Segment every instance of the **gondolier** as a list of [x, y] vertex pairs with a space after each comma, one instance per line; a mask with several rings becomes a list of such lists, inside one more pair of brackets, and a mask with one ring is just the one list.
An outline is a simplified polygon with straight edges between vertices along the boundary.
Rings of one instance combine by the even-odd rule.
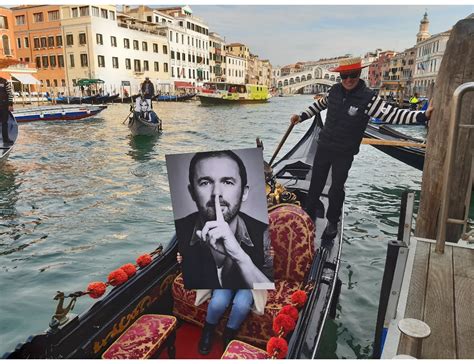
[[150, 109], [153, 109], [152, 104], [152, 99], [154, 96], [154, 86], [152, 82], [150, 81], [149, 77], [146, 77], [144, 82], [142, 83], [141, 87], [141, 91], [145, 100], [146, 100], [149, 105]]
[[369, 65], [362, 66], [362, 62], [360, 56], [342, 61], [339, 66], [329, 70], [333, 72], [339, 72], [342, 81], [332, 87], [327, 95], [317, 100], [306, 110], [299, 115], [292, 115], [290, 122], [296, 124], [306, 120], [322, 110], [327, 109], [327, 116], [325, 125], [321, 132], [317, 151], [312, 170], [312, 177], [305, 208], [313, 219], [324, 217], [324, 207], [320, 200], [320, 196], [326, 183], [330, 168], [332, 169], [332, 182], [329, 191], [329, 207], [326, 215], [328, 222], [324, 234], [327, 238], [333, 238], [337, 233], [337, 227], [345, 196], [344, 186], [355, 155], [358, 154], [363, 135], [370, 117], [376, 117], [386, 122], [395, 124], [422, 123], [430, 119], [433, 108], [431, 104], [425, 112], [399, 109], [390, 105], [378, 96], [376, 92], [367, 87], [364, 81], [360, 79], [361, 70]]
[[8, 131], [8, 124], [9, 112], [13, 111], [13, 94], [11, 88], [11, 84], [4, 78], [0, 77], [0, 119], [2, 127], [2, 136], [4, 144], [10, 144], [14, 142], [9, 138]]

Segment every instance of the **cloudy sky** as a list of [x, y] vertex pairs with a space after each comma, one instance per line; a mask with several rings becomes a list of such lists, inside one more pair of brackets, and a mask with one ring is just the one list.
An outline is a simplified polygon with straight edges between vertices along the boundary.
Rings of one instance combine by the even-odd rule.
[[457, 22], [474, 12], [474, 5], [418, 5], [414, 6], [378, 5], [259, 5], [208, 5], [190, 4], [193, 13], [207, 21], [210, 30], [219, 33], [228, 42], [242, 42], [249, 46], [252, 52], [258, 55], [262, 59], [269, 59], [274, 66], [341, 55], [348, 53], [358, 56], [377, 48], [389, 50], [401, 51], [414, 45], [420, 22], [426, 9], [430, 23], [429, 30], [432, 35], [449, 29]]

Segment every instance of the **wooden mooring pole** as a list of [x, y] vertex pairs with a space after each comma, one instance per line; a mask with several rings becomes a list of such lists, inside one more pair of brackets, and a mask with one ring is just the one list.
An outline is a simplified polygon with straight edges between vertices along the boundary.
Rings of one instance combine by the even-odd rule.
[[[432, 239], [436, 238], [441, 201], [442, 189], [448, 138], [451, 113], [454, 112], [452, 102], [453, 94], [457, 87], [465, 83], [474, 81], [474, 18], [467, 18], [460, 21], [452, 28], [436, 81], [432, 100], [435, 109], [429, 124], [430, 128], [427, 141], [427, 148], [424, 165], [420, 203], [416, 227], [416, 236]], [[451, 170], [448, 209], [448, 215], [452, 218], [462, 219], [465, 212], [465, 202], [470, 176], [471, 165], [474, 152], [474, 129], [460, 129], [455, 139], [455, 153], [454, 164]], [[459, 123], [472, 125], [474, 117], [474, 92], [464, 94], [462, 101]], [[460, 237], [462, 230], [462, 226], [449, 224], [446, 231], [447, 240], [456, 242]]]

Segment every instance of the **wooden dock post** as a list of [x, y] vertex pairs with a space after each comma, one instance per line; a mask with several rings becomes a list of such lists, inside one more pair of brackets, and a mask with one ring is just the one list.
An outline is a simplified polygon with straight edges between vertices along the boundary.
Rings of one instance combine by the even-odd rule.
[[[436, 81], [432, 102], [435, 108], [430, 123], [424, 167], [420, 203], [415, 236], [436, 239], [438, 216], [440, 209], [442, 186], [447, 147], [448, 127], [452, 109], [452, 99], [455, 89], [463, 83], [474, 81], [474, 18], [470, 17], [459, 21], [453, 28], [450, 35]], [[474, 129], [461, 129], [456, 139], [456, 156], [450, 179], [451, 185], [448, 214], [450, 217], [462, 219], [465, 211], [465, 194], [467, 190], [470, 176], [471, 163], [474, 151]], [[474, 106], [474, 93], [464, 94], [460, 117], [460, 124], [473, 124]], [[448, 225], [446, 235], [448, 240], [457, 241], [461, 235], [462, 227], [458, 225]]]

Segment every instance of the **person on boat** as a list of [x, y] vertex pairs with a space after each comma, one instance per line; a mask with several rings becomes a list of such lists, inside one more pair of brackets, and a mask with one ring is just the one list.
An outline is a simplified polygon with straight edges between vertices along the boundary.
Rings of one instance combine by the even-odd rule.
[[9, 139], [8, 130], [8, 126], [9, 112], [13, 112], [13, 93], [11, 88], [11, 84], [4, 78], [0, 76], [0, 120], [2, 128], [2, 136], [4, 144], [11, 144], [14, 142]]
[[[212, 349], [214, 332], [217, 325], [228, 307], [232, 304], [230, 314], [222, 336], [224, 351], [227, 346], [235, 337], [241, 325], [251, 311], [258, 315], [263, 315], [265, 306], [267, 301], [267, 290], [256, 290], [242, 289], [238, 290], [224, 289], [216, 289], [212, 290], [198, 289], [196, 293], [195, 305], [198, 306], [210, 299], [207, 310], [205, 322], [198, 345], [198, 352], [206, 356]], [[178, 263], [182, 264], [183, 259], [178, 251], [177, 258]], [[270, 248], [270, 254], [273, 260], [274, 251]]]
[[153, 83], [150, 81], [149, 77], [146, 77], [144, 82], [142, 83], [141, 87], [141, 91], [143, 95], [144, 98], [149, 105], [150, 109], [153, 109], [152, 104], [152, 99], [154, 95], [155, 92]]
[[240, 211], [241, 204], [247, 200], [249, 192], [246, 168], [240, 157], [230, 150], [202, 152], [194, 154], [189, 166], [189, 191], [198, 211], [175, 221], [179, 250], [184, 259], [183, 274], [185, 289], [207, 289], [224, 288], [228, 289], [259, 288], [265, 289], [273, 288], [273, 263], [269, 253], [270, 249], [270, 241], [268, 233], [268, 225]]
[[319, 136], [318, 147], [313, 166], [311, 182], [305, 209], [313, 220], [324, 217], [324, 206], [319, 199], [325, 185], [330, 168], [332, 169], [332, 181], [328, 195], [329, 205], [326, 216], [328, 221], [323, 237], [333, 239], [337, 234], [339, 221], [345, 196], [344, 186], [355, 155], [359, 153], [359, 148], [370, 117], [376, 117], [386, 122], [397, 124], [404, 124], [422, 122], [430, 119], [433, 108], [431, 104], [425, 112], [399, 109], [390, 105], [376, 94], [377, 92], [367, 87], [364, 81], [360, 79], [361, 70], [369, 65], [362, 66], [362, 62], [360, 56], [342, 61], [339, 66], [329, 71], [340, 72], [341, 83], [334, 84], [325, 97], [314, 101], [308, 109], [298, 115], [292, 115], [290, 121], [294, 126], [327, 108], [327, 113], [325, 125]]
[[415, 94], [410, 98], [409, 102], [411, 111], [412, 110], [417, 110], [419, 102], [420, 102], [418, 98], [418, 94], [417, 93], [413, 93]]

